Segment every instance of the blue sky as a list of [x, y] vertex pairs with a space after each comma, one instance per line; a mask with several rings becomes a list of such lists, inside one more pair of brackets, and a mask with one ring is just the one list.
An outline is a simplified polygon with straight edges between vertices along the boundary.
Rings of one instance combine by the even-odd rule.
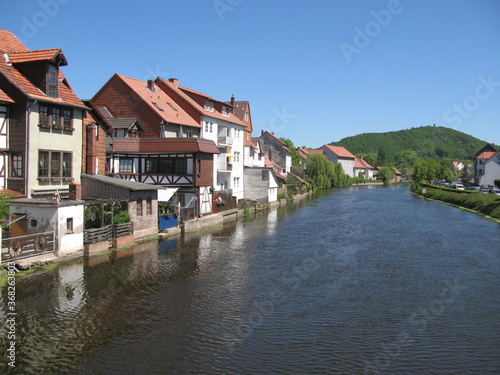
[[277, 136], [291, 139], [296, 146], [316, 147], [345, 137], [368, 132], [384, 132], [435, 124], [459, 130], [489, 142], [500, 143], [500, 0], [358, 0], [170, 0], [158, 1], [2, 0], [0, 4], [0, 27], [14, 32], [30, 49], [61, 47], [70, 65], [62, 69], [77, 94], [84, 99], [91, 98], [115, 72], [139, 79], [178, 78], [181, 85], [209, 94], [216, 99], [226, 101], [234, 94], [237, 100], [250, 100], [255, 136], [262, 130], [273, 131]]

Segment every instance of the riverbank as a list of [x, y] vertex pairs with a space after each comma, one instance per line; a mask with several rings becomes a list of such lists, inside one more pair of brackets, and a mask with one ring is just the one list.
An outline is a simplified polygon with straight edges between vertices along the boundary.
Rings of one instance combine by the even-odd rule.
[[416, 183], [411, 185], [411, 192], [416, 195], [420, 196], [427, 199], [439, 201], [448, 204], [482, 214], [499, 222], [500, 222], [500, 197], [492, 194], [484, 194], [480, 192], [462, 190], [458, 190], [441, 187], [425, 183]]

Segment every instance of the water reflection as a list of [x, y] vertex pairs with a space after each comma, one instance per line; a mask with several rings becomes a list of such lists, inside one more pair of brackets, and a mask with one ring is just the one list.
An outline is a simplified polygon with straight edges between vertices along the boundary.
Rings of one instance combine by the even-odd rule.
[[[415, 198], [401, 188], [362, 187], [323, 192], [311, 200], [281, 207], [253, 220], [239, 220], [165, 241], [152, 241], [118, 251], [60, 264], [53, 269], [40, 271], [17, 280], [17, 300], [19, 332], [17, 372], [7, 369], [5, 357], [1, 359], [1, 373], [41, 374], [204, 373], [365, 373], [367, 362], [374, 364], [383, 344], [396, 342], [401, 332], [411, 333], [414, 340], [384, 368], [374, 367], [374, 371], [397, 374], [435, 373], [439, 358], [439, 373], [494, 373], [500, 356], [498, 335], [491, 334], [500, 330], [498, 287], [500, 258], [495, 249], [500, 248], [498, 224], [448, 206]], [[432, 314], [423, 332], [408, 317], [435, 306], [446, 281], [459, 283], [467, 288], [439, 314]], [[7, 295], [5, 288], [1, 291], [0, 315], [5, 321]], [[469, 230], [475, 229], [474, 246], [466, 246]], [[2, 326], [0, 345], [6, 347], [6, 330]]]

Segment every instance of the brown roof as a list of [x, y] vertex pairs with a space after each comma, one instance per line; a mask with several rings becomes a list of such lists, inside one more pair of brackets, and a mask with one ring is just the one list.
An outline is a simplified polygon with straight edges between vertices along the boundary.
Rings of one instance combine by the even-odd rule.
[[0, 29], [0, 53], [11, 52], [16, 52], [29, 51], [29, 49], [16, 37], [9, 31], [4, 29]]
[[176, 104], [172, 97], [167, 94], [159, 85], [155, 85], [155, 90], [153, 94], [147, 87], [147, 83], [136, 79], [117, 74], [115, 75], [125, 82], [141, 99], [147, 103], [152, 110], [166, 122], [190, 126], [200, 128], [201, 124], [190, 116], [187, 112], [183, 110], [180, 106]]
[[[176, 94], [178, 98], [197, 112], [201, 116], [208, 116], [239, 125], [246, 126], [243, 122], [232, 113], [227, 116], [224, 115], [214, 107], [214, 111], [206, 110], [201, 102], [196, 100], [207, 99], [215, 103], [220, 103], [224, 105], [228, 105], [225, 103], [214, 99], [208, 95], [185, 87], [180, 86], [175, 82], [158, 77], [155, 81], [160, 87], [170, 94], [172, 92]], [[201, 123], [201, 118], [199, 120]]]
[[[8, 64], [4, 56], [0, 56], [0, 73], [28, 98], [40, 100], [45, 102], [49, 102], [87, 108], [77, 96], [66, 80], [62, 72], [59, 69], [59, 98], [53, 98], [49, 97], [32, 83], [28, 78], [24, 76], [13, 66]], [[0, 29], [0, 51], [9, 55], [13, 52], [17, 52], [22, 51], [24, 54], [30, 52], [13, 34], [5, 30]], [[61, 51], [58, 49], [54, 49], [49, 51]]]
[[1, 88], [0, 91], [0, 102], [6, 102], [15, 103], [15, 101], [8, 96]]
[[361, 158], [362, 157], [355, 156], [355, 159], [354, 168], [363, 169], [376, 169], [373, 167]]
[[326, 147], [336, 154], [338, 157], [345, 158], [349, 158], [356, 159], [354, 158], [356, 157], [343, 147], [339, 146], [325, 145], [323, 146]]
[[220, 154], [220, 150], [214, 142], [210, 140], [195, 138], [115, 138], [113, 141], [113, 150], [116, 152], [143, 153], [173, 153], [194, 152], [214, 154]]
[[32, 51], [14, 52], [8, 52], [8, 62], [13, 64], [20, 63], [32, 62], [41, 61], [48, 61], [57, 62], [61, 65], [67, 65], [67, 62], [60, 48], [52, 48], [54, 49], [36, 50]]
[[477, 156], [476, 155], [476, 159], [487, 159], [487, 160], [494, 156], [497, 152], [495, 151], [485, 151], [483, 152]]

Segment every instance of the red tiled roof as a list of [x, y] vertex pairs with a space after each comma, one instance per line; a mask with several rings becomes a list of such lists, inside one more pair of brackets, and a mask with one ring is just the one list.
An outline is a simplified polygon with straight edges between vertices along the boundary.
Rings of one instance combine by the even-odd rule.
[[166, 122], [190, 126], [200, 128], [201, 124], [194, 119], [185, 111], [181, 107], [175, 103], [174, 99], [165, 92], [159, 85], [155, 85], [155, 90], [153, 94], [147, 87], [147, 83], [136, 79], [117, 74], [115, 75], [122, 80], [144, 101], [149, 105], [152, 110]]
[[15, 101], [8, 96], [1, 88], [0, 91], [0, 102], [6, 102], [15, 103]]
[[[69, 85], [60, 69], [59, 71], [59, 98], [53, 98], [49, 97], [24, 76], [13, 66], [8, 64], [5, 60], [4, 56], [0, 56], [0, 73], [28, 98], [40, 100], [59, 104], [63, 104], [85, 108], [85, 106]], [[30, 51], [11, 33], [5, 30], [0, 29], [0, 51], [5, 53], [20, 52], [26, 53]], [[61, 51], [58, 49], [48, 50], [49, 51]], [[9, 50], [11, 48], [14, 50]]]
[[497, 153], [496, 151], [485, 151], [483, 152], [477, 156], [476, 155], [476, 159], [484, 159], [488, 160], [489, 159]]
[[118, 152], [143, 153], [171, 153], [196, 152], [214, 154], [220, 154], [220, 150], [213, 141], [204, 139], [184, 138], [115, 138], [113, 141], [113, 151]]
[[22, 193], [9, 189], [0, 189], [0, 196], [11, 195], [13, 195], [13, 198], [26, 198], [26, 195]]
[[20, 63], [32, 62], [41, 61], [51, 61], [55, 62], [58, 56], [61, 60], [59, 60], [63, 62], [58, 65], [67, 65], [67, 62], [60, 48], [52, 48], [54, 49], [36, 50], [32, 51], [14, 52], [8, 52], [8, 62], [13, 64]]
[[[185, 87], [179, 86], [175, 83], [165, 79], [158, 77], [155, 81], [162, 89], [170, 95], [171, 92], [175, 93], [179, 100], [181, 100], [197, 112], [201, 116], [208, 116], [239, 125], [246, 126], [243, 122], [232, 113], [229, 114], [229, 116], [225, 116], [215, 108], [214, 108], [213, 112], [205, 109], [203, 105], [198, 102], [194, 99], [197, 96], [208, 99], [216, 103], [224, 103], [216, 100], [207, 95]], [[201, 118], [199, 120], [201, 124]]]
[[4, 29], [0, 29], [0, 53], [11, 52], [24, 52], [29, 50], [22, 42], [9, 31]]
[[356, 159], [354, 158], [356, 157], [343, 147], [339, 146], [325, 145], [323, 146], [326, 147], [336, 154], [338, 157], [345, 158], [349, 158]]
[[360, 157], [355, 156], [355, 159], [354, 168], [363, 169], [376, 169], [374, 168]]

